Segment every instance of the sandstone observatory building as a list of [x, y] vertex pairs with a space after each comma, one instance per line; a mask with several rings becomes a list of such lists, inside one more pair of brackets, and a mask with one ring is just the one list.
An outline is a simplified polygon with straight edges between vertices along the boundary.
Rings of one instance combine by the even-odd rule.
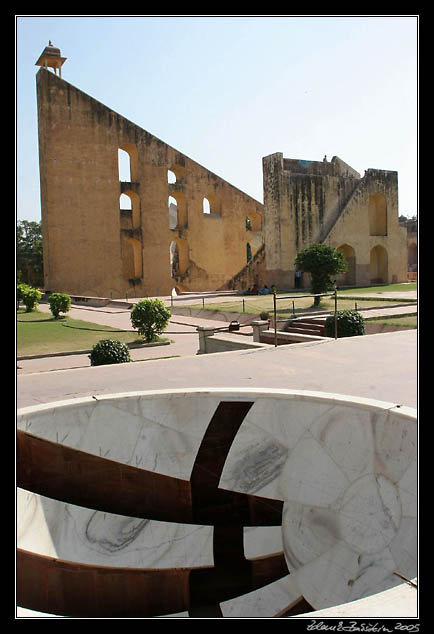
[[[285, 289], [294, 288], [294, 261], [297, 251], [314, 242], [325, 242], [342, 250], [349, 263], [349, 272], [338, 280], [340, 284], [362, 284], [407, 281], [406, 233], [398, 224], [398, 189], [396, 172], [368, 169], [363, 177], [335, 156], [330, 162], [287, 159], [279, 153], [263, 158], [264, 205], [252, 198], [212, 172], [62, 79], [59, 71], [65, 59], [50, 43], [38, 61], [37, 86], [40, 173], [45, 289], [78, 295], [121, 298], [171, 294], [173, 288], [186, 291], [204, 291], [246, 288], [252, 284], [274, 283]], [[118, 159], [124, 153], [130, 173], [121, 179]]]

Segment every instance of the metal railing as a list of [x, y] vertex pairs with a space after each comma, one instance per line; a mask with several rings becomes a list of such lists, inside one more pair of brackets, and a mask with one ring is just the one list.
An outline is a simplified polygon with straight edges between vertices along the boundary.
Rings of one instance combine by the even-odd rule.
[[335, 341], [338, 337], [337, 336], [337, 286], [335, 285], [332, 293], [324, 293], [304, 295], [290, 296], [281, 296], [277, 297], [276, 292], [273, 293], [273, 301], [274, 323], [274, 339], [275, 347], [277, 347], [277, 301], [288, 299], [291, 299], [293, 303], [293, 314], [295, 314], [295, 301], [302, 298], [323, 297], [334, 297], [334, 335]]

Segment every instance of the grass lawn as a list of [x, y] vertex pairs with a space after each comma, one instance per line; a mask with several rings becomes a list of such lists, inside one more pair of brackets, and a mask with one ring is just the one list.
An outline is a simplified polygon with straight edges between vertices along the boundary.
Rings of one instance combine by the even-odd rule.
[[392, 292], [398, 292], [417, 291], [417, 283], [400, 283], [396, 284], [362, 287], [338, 290], [339, 295], [345, 294], [355, 296], [361, 294], [369, 293], [373, 293], [386, 294]]
[[[396, 284], [384, 286], [373, 286], [358, 288], [346, 289], [338, 292], [338, 310], [354, 309], [357, 300], [357, 309], [387, 306], [392, 307], [391, 299], [371, 298], [362, 298], [365, 293], [379, 293], [386, 294], [391, 291], [398, 292], [417, 290], [417, 284], [411, 283], [407, 284]], [[257, 315], [264, 311], [273, 312], [273, 295], [259, 295], [239, 297], [231, 301], [213, 302], [203, 304], [183, 304], [178, 306], [201, 310], [218, 311], [253, 314]], [[293, 301], [296, 314], [301, 313], [334, 310], [334, 297], [322, 297], [319, 307], [313, 307], [313, 297], [298, 298], [297, 295], [307, 295], [309, 291], [299, 290], [301, 291], [277, 294], [277, 309], [280, 315], [289, 315], [293, 313]], [[394, 299], [394, 303], [401, 303], [400, 299]], [[345, 299], [346, 294], [352, 298]]]
[[128, 332], [120, 331], [110, 327], [74, 319], [64, 316], [56, 320], [49, 314], [35, 310], [27, 314], [24, 309], [20, 309], [17, 314], [17, 355], [21, 356], [83, 350], [90, 350], [95, 343], [101, 339], [113, 338], [126, 343], [136, 342], [141, 343], [145, 341], [135, 332]]
[[[228, 302], [210, 302], [203, 307], [201, 304], [183, 305], [181, 306], [199, 310], [222, 311], [226, 312], [243, 313], [258, 315], [263, 311], [273, 312], [273, 296], [255, 296], [255, 298], [250, 297], [246, 297], [243, 303], [243, 298]], [[296, 314], [301, 313], [334, 310], [334, 299], [327, 297], [322, 298], [319, 307], [313, 307], [313, 298], [308, 297], [299, 299], [295, 297], [287, 299], [289, 295], [283, 295], [284, 299], [277, 299], [277, 310], [280, 315], [290, 315], [293, 311], [293, 300]], [[394, 304], [391, 301], [378, 299], [374, 300], [370, 299], [344, 299], [338, 296], [338, 310], [343, 310], [354, 309], [357, 301], [357, 307], [360, 311], [365, 308], [379, 307], [383, 306], [390, 307]]]
[[380, 319], [370, 320], [366, 323], [378, 323], [386, 325], [395, 326], [403, 326], [409, 328], [417, 329], [417, 316], [410, 316], [408, 317], [399, 317], [384, 319]]

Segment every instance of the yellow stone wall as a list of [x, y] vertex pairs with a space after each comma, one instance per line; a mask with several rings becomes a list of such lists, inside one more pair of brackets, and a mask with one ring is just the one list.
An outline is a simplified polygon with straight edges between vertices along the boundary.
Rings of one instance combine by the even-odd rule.
[[[40, 170], [45, 289], [53, 291], [64, 291], [72, 294], [120, 298], [169, 294], [173, 287], [194, 291], [212, 290], [221, 287], [246, 266], [246, 246], [249, 241], [254, 255], [263, 243], [263, 205], [194, 161], [42, 67], [37, 76]], [[130, 160], [131, 182], [119, 183], [118, 149], [126, 150]], [[177, 243], [177, 275], [171, 267], [170, 244]], [[120, 211], [121, 192], [130, 198], [132, 211]], [[169, 223], [169, 195], [177, 199], [176, 214]], [[203, 198], [210, 201], [210, 213], [203, 213]], [[246, 231], [246, 216], [252, 217], [253, 231]], [[168, 169], [176, 175], [176, 183], [168, 183]]]
[[[350, 284], [356, 283], [360, 285], [375, 283], [394, 283], [407, 281], [407, 263], [406, 232], [398, 222], [398, 197], [397, 172], [369, 169], [362, 180], [357, 191], [327, 237], [326, 242], [337, 248], [347, 245], [353, 249], [355, 261], [355, 280], [349, 280]], [[345, 276], [341, 276], [338, 281], [345, 282]]]

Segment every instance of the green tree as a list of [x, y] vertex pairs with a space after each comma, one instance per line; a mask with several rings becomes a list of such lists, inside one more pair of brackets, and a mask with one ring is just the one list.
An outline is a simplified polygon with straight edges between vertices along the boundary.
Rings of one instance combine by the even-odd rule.
[[43, 267], [42, 244], [42, 235], [41, 222], [23, 220], [17, 223], [16, 265], [17, 271], [17, 278], [23, 282], [38, 286], [43, 284]]
[[[325, 293], [333, 288], [333, 281], [330, 277], [348, 271], [348, 264], [343, 254], [335, 248], [324, 244], [314, 243], [309, 247], [299, 252], [296, 257], [295, 261], [295, 265], [298, 270], [311, 274], [311, 294]], [[321, 297], [314, 297], [314, 306], [319, 306]]]
[[134, 329], [137, 329], [139, 334], [145, 338], [146, 342], [151, 342], [157, 335], [161, 334], [168, 325], [171, 315], [170, 311], [160, 299], [143, 299], [136, 304], [131, 311], [131, 322]]

